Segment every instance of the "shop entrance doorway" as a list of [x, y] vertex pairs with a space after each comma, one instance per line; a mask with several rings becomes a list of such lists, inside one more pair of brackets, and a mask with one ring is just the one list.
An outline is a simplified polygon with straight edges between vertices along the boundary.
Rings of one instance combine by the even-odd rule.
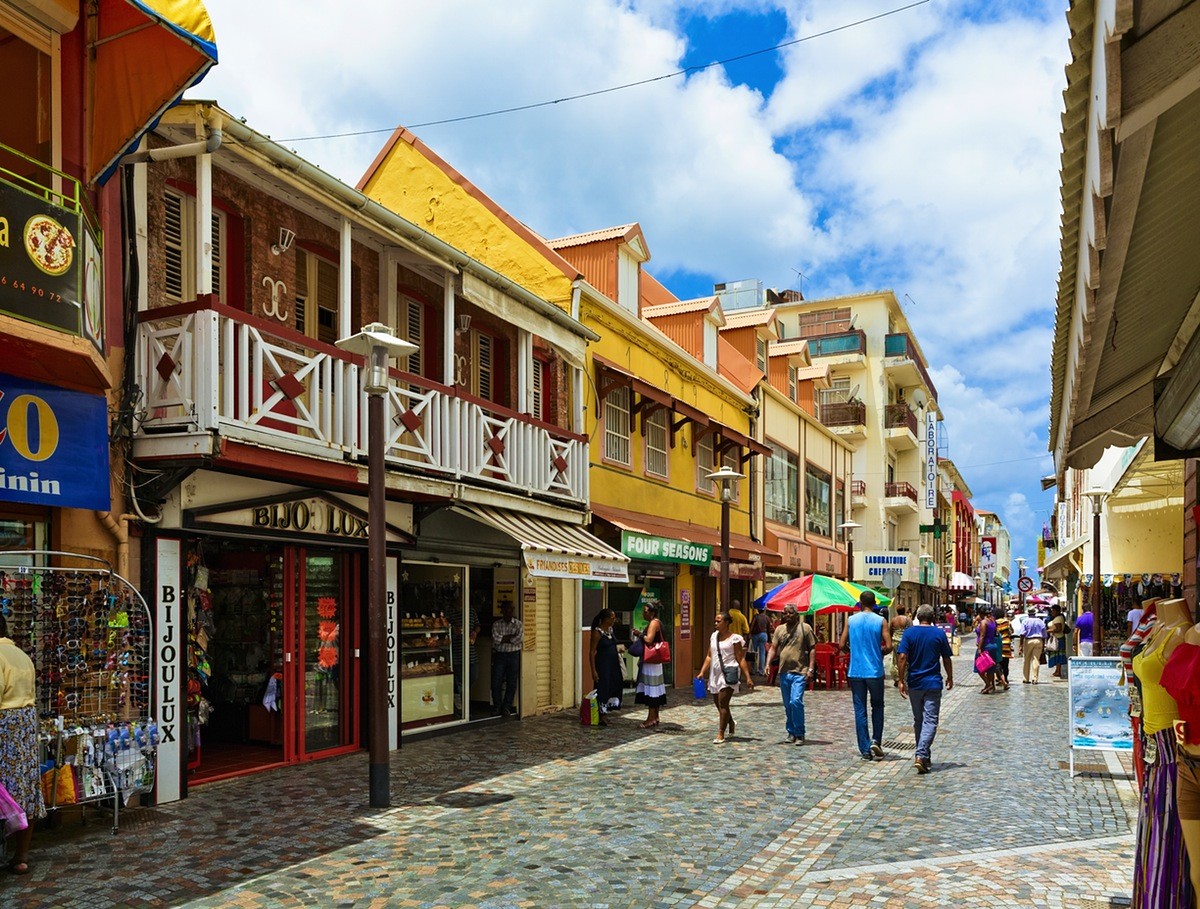
[[359, 745], [359, 679], [352, 656], [359, 646], [360, 555], [339, 550], [249, 543], [239, 540], [205, 540], [198, 546], [200, 581], [207, 580], [206, 589], [196, 583], [191, 600], [189, 681], [196, 680], [211, 710], [189, 697], [189, 722], [194, 724], [188, 765], [190, 785], [358, 749]]

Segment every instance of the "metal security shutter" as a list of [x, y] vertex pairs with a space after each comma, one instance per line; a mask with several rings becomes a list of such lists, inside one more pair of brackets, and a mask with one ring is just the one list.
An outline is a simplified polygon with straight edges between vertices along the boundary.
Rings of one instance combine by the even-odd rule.
[[[535, 614], [531, 620], [526, 618], [526, 626], [536, 628], [536, 640], [537, 646], [534, 656], [536, 664], [536, 705], [540, 709], [550, 706], [552, 702], [551, 675], [551, 620], [552, 616], [550, 586], [550, 578], [530, 578], [536, 590]], [[526, 604], [527, 612], [530, 604]]]

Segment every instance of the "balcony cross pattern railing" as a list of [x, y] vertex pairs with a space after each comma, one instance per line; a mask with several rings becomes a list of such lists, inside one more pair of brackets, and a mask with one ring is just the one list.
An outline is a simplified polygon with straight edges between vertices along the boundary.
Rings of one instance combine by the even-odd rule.
[[[247, 314], [214, 304], [199, 302], [142, 313], [138, 325], [136, 375], [145, 395], [141, 434], [219, 431], [222, 437], [264, 444], [315, 457], [340, 460], [365, 458], [367, 442], [367, 401], [360, 382], [362, 359]], [[585, 437], [546, 425], [417, 376], [393, 370], [385, 397], [386, 459], [391, 468], [411, 468], [457, 480], [474, 481], [581, 504], [588, 500], [588, 451]]]

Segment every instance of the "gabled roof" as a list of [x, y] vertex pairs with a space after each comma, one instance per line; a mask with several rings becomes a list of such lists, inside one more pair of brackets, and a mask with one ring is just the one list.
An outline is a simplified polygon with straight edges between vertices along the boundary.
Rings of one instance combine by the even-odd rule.
[[358, 192], [365, 192], [365, 188], [398, 143], [403, 142], [413, 147], [425, 158], [532, 247], [538, 250], [551, 265], [572, 281], [581, 277], [580, 271], [552, 248], [546, 240], [508, 212], [429, 147], [413, 133], [403, 127], [397, 127], [356, 185]]
[[769, 337], [773, 339], [778, 337], [775, 327], [775, 312], [773, 308], [732, 309], [726, 312], [726, 328], [758, 327], [763, 326], [770, 328]]
[[830, 367], [827, 365], [814, 365], [812, 366], [797, 368], [796, 373], [796, 379], [798, 382], [809, 381], [815, 381], [819, 383], [822, 381], [828, 382], [830, 375]]
[[768, 346], [768, 357], [783, 356], [802, 356], [806, 362], [812, 362], [808, 350], [807, 339], [798, 338], [772, 342]]
[[595, 230], [560, 238], [546, 240], [547, 244], [555, 250], [607, 241], [618, 240], [633, 247], [644, 262], [650, 259], [650, 253], [640, 226], [636, 221], [628, 224]]
[[712, 296], [690, 300], [670, 302], [655, 306], [644, 308], [642, 312], [643, 318], [651, 319], [683, 314], [704, 312], [716, 314], [717, 325], [722, 326], [726, 324], [718, 296]]

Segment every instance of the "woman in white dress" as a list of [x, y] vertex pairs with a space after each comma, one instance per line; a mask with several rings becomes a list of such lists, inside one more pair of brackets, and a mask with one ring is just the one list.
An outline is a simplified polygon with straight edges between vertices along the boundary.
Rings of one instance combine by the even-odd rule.
[[739, 680], [744, 678], [748, 692], [754, 689], [747, 663], [744, 638], [731, 632], [731, 619], [728, 612], [721, 612], [716, 615], [716, 630], [710, 638], [710, 650], [696, 678], [705, 680], [719, 714], [719, 729], [713, 744], [723, 744], [735, 734], [735, 723], [732, 717], [730, 707], [732, 695], [739, 690]]

